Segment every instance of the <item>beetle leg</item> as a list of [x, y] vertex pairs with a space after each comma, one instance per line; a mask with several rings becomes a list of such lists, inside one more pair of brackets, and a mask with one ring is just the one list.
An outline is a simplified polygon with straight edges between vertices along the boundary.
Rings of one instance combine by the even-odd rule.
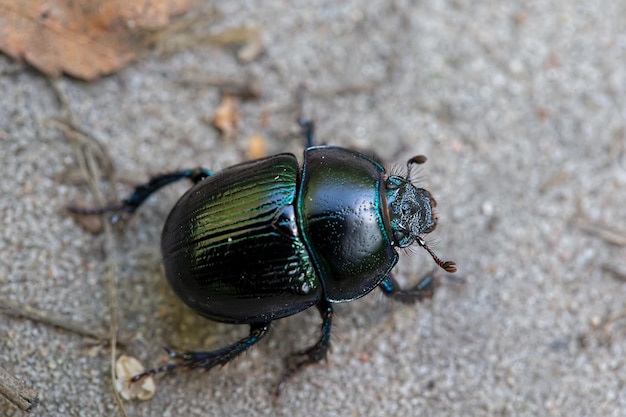
[[381, 282], [380, 287], [385, 295], [393, 299], [406, 304], [409, 304], [426, 299], [432, 298], [433, 295], [436, 288], [439, 284], [436, 278], [431, 274], [427, 274], [416, 286], [403, 290], [393, 276], [389, 275]]
[[250, 324], [250, 332], [248, 336], [230, 345], [223, 348], [208, 352], [194, 352], [178, 353], [166, 348], [170, 357], [176, 361], [144, 372], [132, 377], [130, 382], [136, 382], [148, 376], [163, 372], [168, 372], [180, 368], [186, 368], [190, 369], [201, 368], [210, 369], [217, 365], [223, 365], [229, 362], [237, 356], [245, 351], [262, 339], [267, 333], [270, 326], [270, 322], [265, 323], [255, 324]]
[[305, 117], [299, 117], [297, 121], [300, 126], [302, 134], [306, 142], [306, 147], [309, 148], [314, 146], [315, 124], [313, 120], [304, 118]]
[[308, 365], [313, 364], [325, 359], [330, 346], [330, 336], [331, 332], [333, 311], [331, 303], [325, 300], [321, 300], [317, 306], [322, 318], [321, 335], [317, 342], [312, 346], [300, 352], [293, 354], [296, 356], [304, 356], [304, 358], [291, 367], [282, 378], [276, 388], [275, 395], [279, 396], [283, 390], [288, 380], [294, 375]]
[[314, 146], [315, 125], [314, 121], [303, 116], [304, 112], [304, 103], [307, 90], [306, 86], [302, 83], [297, 90], [296, 98], [298, 109], [298, 113], [297, 122], [301, 128], [301, 132], [306, 142], [306, 149]]
[[188, 179], [196, 183], [213, 174], [212, 172], [203, 168], [196, 168], [185, 170], [172, 172], [152, 177], [148, 183], [137, 185], [132, 195], [118, 203], [102, 207], [90, 209], [70, 206], [68, 210], [76, 214], [87, 215], [96, 215], [111, 212], [116, 212], [111, 221], [115, 224], [123, 215], [134, 213], [141, 204], [151, 195], [161, 188], [165, 186], [183, 179]]

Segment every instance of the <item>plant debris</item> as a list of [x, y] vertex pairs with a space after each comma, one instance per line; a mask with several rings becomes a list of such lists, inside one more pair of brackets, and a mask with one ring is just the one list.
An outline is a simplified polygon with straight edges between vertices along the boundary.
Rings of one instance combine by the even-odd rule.
[[131, 378], [135, 375], [142, 373], [145, 369], [141, 363], [136, 358], [122, 354], [118, 359], [115, 366], [116, 376], [116, 388], [122, 398], [129, 400], [136, 399], [143, 400], [147, 400], [153, 397], [156, 387], [154, 380], [151, 376], [146, 377], [136, 382], [130, 382]]
[[212, 121], [213, 126], [219, 130], [222, 134], [224, 139], [229, 140], [236, 136], [238, 129], [240, 117], [239, 103], [235, 97], [227, 94], [222, 97], [222, 102], [216, 111]]
[[17, 60], [23, 60], [47, 75], [57, 77], [63, 73], [85, 80], [93, 80], [103, 75], [112, 73], [125, 66], [135, 58], [137, 49], [140, 45], [139, 38], [146, 30], [154, 30], [168, 26], [171, 16], [185, 12], [190, 6], [190, 0], [137, 0], [130, 2], [119, 0], [96, 2], [89, 0], [33, 0], [25, 2], [20, 0], [0, 0], [0, 50]]

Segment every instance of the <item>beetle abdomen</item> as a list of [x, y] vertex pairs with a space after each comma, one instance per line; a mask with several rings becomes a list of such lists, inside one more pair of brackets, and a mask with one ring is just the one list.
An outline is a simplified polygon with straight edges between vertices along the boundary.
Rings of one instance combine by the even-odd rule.
[[236, 323], [266, 322], [298, 312], [318, 302], [322, 290], [307, 250], [299, 235], [294, 206], [299, 165], [293, 155], [282, 154], [264, 159], [237, 165], [222, 171], [198, 183], [183, 196], [169, 215], [162, 234], [162, 250], [166, 275], [175, 292], [197, 312], [213, 320]]

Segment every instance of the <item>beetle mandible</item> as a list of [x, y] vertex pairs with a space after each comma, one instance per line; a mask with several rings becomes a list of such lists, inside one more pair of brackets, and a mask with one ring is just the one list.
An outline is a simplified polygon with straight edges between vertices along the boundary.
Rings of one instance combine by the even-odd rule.
[[422, 237], [435, 229], [438, 220], [433, 210], [437, 203], [429, 192], [412, 184], [410, 178], [412, 166], [427, 161], [422, 155], [408, 159], [406, 176], [388, 175], [382, 165], [366, 155], [341, 147], [313, 146], [313, 125], [311, 121], [299, 120], [308, 143], [301, 169], [294, 155], [284, 153], [236, 165], [216, 173], [200, 168], [172, 172], [154, 177], [148, 183], [137, 186], [131, 196], [117, 204], [97, 209], [70, 209], [81, 214], [100, 214], [114, 210], [113, 223], [123, 215], [132, 213], [151, 195], [163, 186], [184, 179], [190, 179], [194, 184], [178, 201], [167, 218], [162, 233], [161, 247], [166, 277], [175, 293], [198, 314], [215, 321], [250, 325], [249, 335], [236, 342], [214, 351], [178, 353], [167, 349], [168, 354], [175, 361], [134, 376], [131, 381], [137, 381], [146, 376], [179, 368], [209, 368], [225, 364], [261, 340], [267, 333], [273, 320], [292, 315], [316, 305], [322, 319], [321, 334], [315, 344], [298, 354], [303, 358], [289, 369], [277, 387], [278, 394], [289, 377], [305, 366], [324, 359], [329, 348], [334, 303], [353, 301], [379, 287], [386, 296], [406, 304], [432, 297], [434, 282], [429, 275], [412, 288], [401, 289], [391, 273], [398, 260], [397, 248], [405, 248], [416, 242], [427, 251], [441, 268], [451, 273], [456, 271], [455, 262], [439, 260]]

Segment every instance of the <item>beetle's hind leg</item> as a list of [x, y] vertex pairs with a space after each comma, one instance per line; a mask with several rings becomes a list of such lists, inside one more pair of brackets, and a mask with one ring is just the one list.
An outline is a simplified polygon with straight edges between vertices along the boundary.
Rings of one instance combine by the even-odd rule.
[[301, 129], [301, 133], [306, 143], [306, 148], [314, 147], [315, 137], [315, 124], [313, 120], [308, 118], [304, 116], [304, 103], [307, 93], [307, 87], [303, 84], [298, 87], [296, 95], [296, 99], [298, 108], [297, 122]]
[[321, 300], [317, 306], [322, 318], [321, 335], [316, 343], [303, 351], [295, 353], [293, 357], [303, 358], [292, 364], [277, 386], [274, 395], [279, 396], [283, 390], [288, 380], [294, 375], [305, 367], [325, 359], [330, 346], [330, 336], [332, 324], [333, 309], [331, 304], [325, 300]]
[[309, 148], [314, 146], [315, 138], [315, 124], [313, 120], [304, 118], [305, 117], [299, 117], [297, 121], [301, 129], [301, 132], [306, 142], [306, 147]]
[[147, 183], [136, 186], [134, 192], [127, 198], [122, 200], [118, 203], [96, 208], [85, 208], [70, 206], [66, 209], [75, 214], [84, 215], [97, 215], [112, 212], [116, 212], [111, 220], [114, 224], [124, 215], [134, 213], [147, 198], [161, 188], [165, 186], [183, 179], [189, 179], [195, 183], [199, 182], [205, 178], [212, 175], [212, 172], [203, 168], [195, 168], [186, 170], [172, 172], [152, 177]]
[[393, 276], [389, 275], [384, 279], [380, 285], [380, 287], [385, 295], [395, 300], [406, 304], [410, 304], [427, 299], [432, 298], [435, 290], [439, 284], [438, 280], [431, 274], [426, 274], [415, 287], [404, 289], [400, 287], [400, 286]]
[[178, 353], [166, 348], [170, 357], [176, 361], [159, 367], [154, 368], [132, 377], [130, 382], [136, 382], [148, 376], [164, 372], [169, 372], [179, 368], [186, 368], [190, 369], [201, 368], [210, 369], [217, 365], [224, 365], [254, 345], [266, 335], [270, 326], [270, 322], [255, 324], [250, 325], [250, 332], [248, 336], [226, 347], [212, 351], [206, 352], [194, 352]]

